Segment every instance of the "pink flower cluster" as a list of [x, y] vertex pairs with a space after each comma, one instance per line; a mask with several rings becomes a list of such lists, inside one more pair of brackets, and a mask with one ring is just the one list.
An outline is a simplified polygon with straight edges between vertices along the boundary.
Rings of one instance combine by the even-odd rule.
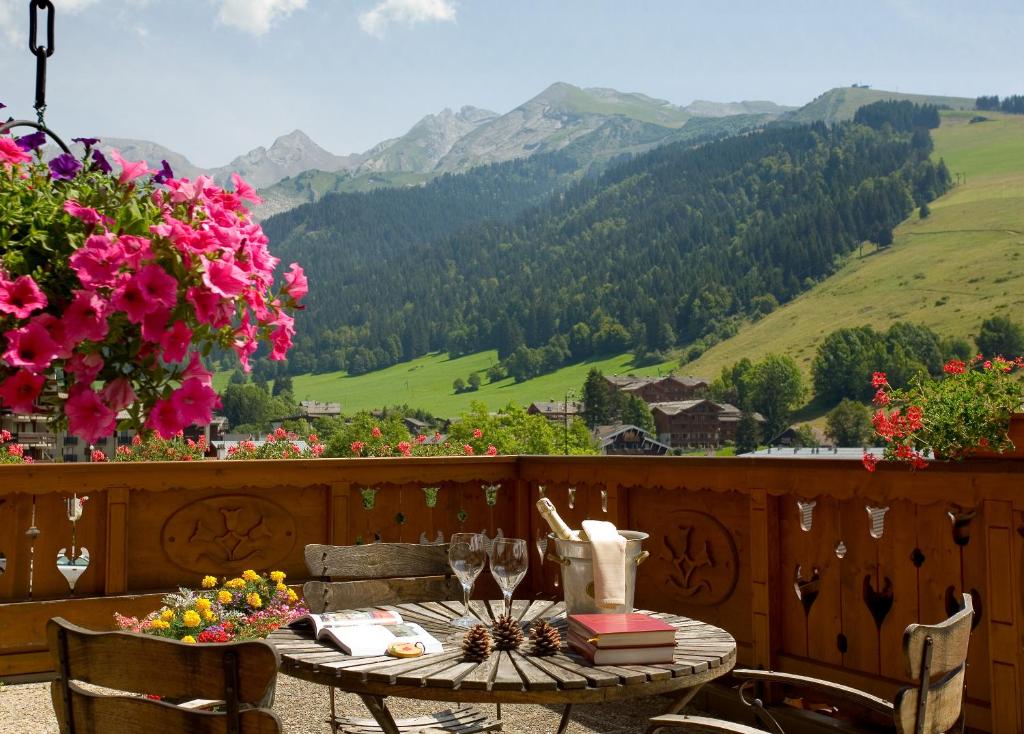
[[[300, 265], [292, 264], [277, 295], [272, 292], [278, 259], [271, 255], [261, 227], [250, 218], [243, 201], [260, 202], [254, 190], [235, 173], [233, 192], [219, 188], [205, 175], [194, 180], [169, 178], [146, 194], [159, 212], [147, 235], [125, 233], [107, 214], [69, 198], [63, 205], [70, 242], [75, 232], [82, 239], [67, 262], [75, 281], [70, 297], [49, 295], [31, 275], [13, 276], [0, 269], [0, 406], [24, 412], [32, 410], [53, 367], [61, 367], [67, 379], [67, 398], [62, 407], [70, 432], [91, 443], [114, 433], [119, 412], [139, 402], [145, 413], [145, 427], [168, 439], [188, 425], [208, 423], [220, 402], [197, 348], [203, 342], [230, 345], [246, 371], [261, 339], [269, 342], [271, 360], [284, 360], [296, 331], [290, 313], [309, 288]], [[127, 161], [115, 152], [112, 156], [122, 169], [116, 180], [126, 196], [135, 195], [138, 178], [152, 172], [144, 161]], [[0, 138], [0, 165], [19, 167], [27, 159], [8, 138]], [[138, 350], [117, 362], [105, 347], [138, 342]], [[144, 382], [150, 389], [141, 397], [135, 393]]]

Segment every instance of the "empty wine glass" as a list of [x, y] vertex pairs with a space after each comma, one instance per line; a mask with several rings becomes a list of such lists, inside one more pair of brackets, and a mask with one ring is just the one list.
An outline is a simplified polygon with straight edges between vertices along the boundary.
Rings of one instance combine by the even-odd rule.
[[457, 627], [468, 628], [480, 623], [479, 620], [471, 615], [468, 604], [474, 582], [484, 567], [487, 557], [487, 546], [485, 536], [475, 533], [456, 533], [452, 535], [448, 551], [449, 555], [449, 564], [462, 586], [463, 590], [465, 611], [463, 616], [452, 621], [451, 624]]
[[528, 569], [529, 557], [528, 546], [526, 540], [510, 538], [494, 539], [491, 544], [490, 555], [491, 572], [502, 591], [504, 599], [504, 612], [506, 616], [511, 614], [511, 602], [513, 592], [524, 577]]

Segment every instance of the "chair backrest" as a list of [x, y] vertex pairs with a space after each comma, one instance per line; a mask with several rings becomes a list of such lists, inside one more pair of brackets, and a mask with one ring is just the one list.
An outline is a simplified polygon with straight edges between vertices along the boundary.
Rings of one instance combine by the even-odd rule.
[[[53, 704], [62, 734], [168, 734], [187, 731], [208, 734], [281, 734], [281, 722], [272, 710], [260, 707], [276, 677], [279, 657], [270, 645], [261, 641], [195, 645], [149, 635], [126, 632], [98, 632], [78, 627], [59, 617], [47, 622], [48, 645], [59, 677], [51, 685]], [[224, 702], [223, 711], [198, 711], [149, 698], [94, 691], [81, 686], [80, 682], [118, 691], [173, 700], [209, 699]]]
[[342, 609], [408, 602], [434, 601], [457, 598], [460, 587], [448, 566], [448, 544], [430, 544], [375, 543], [366, 545], [340, 546], [312, 544], [305, 547], [305, 558], [309, 574], [320, 579], [305, 583], [303, 591], [304, 599], [310, 611], [317, 613]]
[[943, 622], [935, 625], [910, 624], [904, 634], [903, 645], [908, 677], [918, 681], [918, 685], [900, 689], [894, 703], [894, 715], [897, 731], [903, 734], [938, 734], [952, 730], [961, 715], [968, 648], [972, 624], [973, 606], [970, 595], [963, 594], [963, 609]]

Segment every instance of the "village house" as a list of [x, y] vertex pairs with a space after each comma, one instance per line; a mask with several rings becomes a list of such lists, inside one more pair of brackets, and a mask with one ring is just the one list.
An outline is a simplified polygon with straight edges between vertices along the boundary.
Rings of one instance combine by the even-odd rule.
[[673, 375], [662, 377], [608, 376], [604, 377], [609, 385], [618, 392], [635, 395], [649, 404], [689, 400], [706, 397], [709, 385], [706, 379], [689, 376], [683, 377]]
[[609, 426], [598, 426], [593, 433], [598, 442], [601, 452], [606, 455], [664, 455], [670, 451], [670, 447], [659, 441], [649, 432], [634, 425], [613, 425]]
[[[716, 447], [728, 441], [734, 441], [742, 414], [738, 408], [729, 404], [719, 404], [707, 399], [688, 400], [656, 403], [651, 405], [652, 415], [654, 419], [659, 440], [674, 448], [695, 447]], [[760, 425], [764, 423], [764, 417], [754, 412], [754, 417]]]
[[536, 401], [531, 403], [527, 411], [528, 414], [533, 415], [539, 414], [552, 421], [560, 423], [578, 416], [582, 416], [583, 410], [583, 404], [578, 402], [546, 402]]

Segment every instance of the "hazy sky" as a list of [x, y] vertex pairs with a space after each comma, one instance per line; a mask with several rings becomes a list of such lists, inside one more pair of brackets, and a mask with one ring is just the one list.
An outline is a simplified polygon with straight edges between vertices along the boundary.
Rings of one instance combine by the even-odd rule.
[[[816, 0], [805, 2], [714, 0], [116, 0], [57, 0], [56, 52], [49, 63], [48, 122], [64, 137], [92, 134], [150, 139], [183, 153], [200, 165], [215, 166], [298, 127], [335, 154], [364, 150], [384, 138], [400, 135], [425, 114], [467, 104], [505, 112], [557, 81], [635, 91], [672, 101], [764, 99], [799, 106], [826, 89], [857, 82], [888, 90], [968, 96], [1024, 92], [1024, 0]], [[34, 61], [27, 49], [28, 0], [0, 0], [0, 99], [16, 117], [32, 116]]]

